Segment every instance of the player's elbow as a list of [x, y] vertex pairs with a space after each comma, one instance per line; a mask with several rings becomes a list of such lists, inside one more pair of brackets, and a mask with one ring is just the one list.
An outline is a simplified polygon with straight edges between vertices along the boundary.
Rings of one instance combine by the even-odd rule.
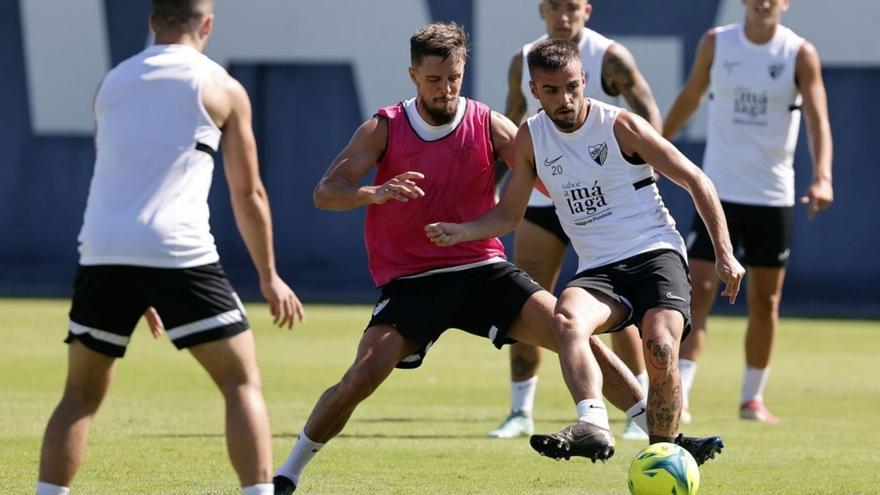
[[318, 184], [313, 192], [313, 196], [312, 197], [314, 206], [319, 209], [328, 210], [333, 209], [332, 199], [328, 193], [326, 186], [325, 181], [321, 180]]
[[715, 188], [714, 184], [708, 176], [701, 170], [697, 168], [692, 174], [687, 174], [682, 181], [682, 185], [689, 193], [693, 197], [698, 195], [703, 196], [707, 194], [715, 194]]
[[523, 215], [515, 212], [507, 208], [502, 208], [502, 214], [498, 223], [500, 227], [500, 233], [497, 235], [504, 235], [518, 228], [522, 221]]
[[234, 187], [229, 189], [233, 204], [242, 204], [259, 203], [267, 201], [267, 196], [265, 190], [261, 187]]

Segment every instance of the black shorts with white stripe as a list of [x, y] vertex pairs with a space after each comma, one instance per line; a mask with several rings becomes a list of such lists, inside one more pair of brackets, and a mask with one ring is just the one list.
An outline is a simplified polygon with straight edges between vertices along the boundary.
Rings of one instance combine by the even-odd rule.
[[684, 319], [684, 328], [682, 339], [691, 331], [691, 285], [687, 263], [683, 256], [674, 250], [661, 249], [646, 252], [607, 265], [585, 270], [575, 275], [565, 288], [576, 287], [589, 291], [602, 293], [612, 299], [620, 302], [630, 310], [629, 317], [608, 332], [619, 331], [631, 324], [636, 324], [641, 334], [641, 325], [643, 317], [649, 309], [662, 308], [675, 310], [681, 313]]
[[449, 328], [457, 328], [478, 336], [487, 338], [498, 348], [516, 341], [506, 335], [528, 299], [542, 288], [523, 271], [509, 262], [502, 261], [456, 271], [450, 271], [422, 276], [395, 279], [381, 288], [381, 294], [367, 328], [378, 325], [391, 325], [405, 338], [419, 344], [419, 350], [398, 363], [397, 368], [410, 369], [419, 367], [433, 343]]
[[79, 266], [74, 284], [74, 293], [70, 313], [70, 326], [66, 342], [78, 340], [94, 351], [114, 357], [123, 356], [137, 322], [149, 306], [158, 311], [168, 336], [178, 349], [233, 336], [249, 328], [244, 309], [228, 281], [219, 262], [206, 265], [180, 269], [153, 268], [124, 265], [107, 265]]

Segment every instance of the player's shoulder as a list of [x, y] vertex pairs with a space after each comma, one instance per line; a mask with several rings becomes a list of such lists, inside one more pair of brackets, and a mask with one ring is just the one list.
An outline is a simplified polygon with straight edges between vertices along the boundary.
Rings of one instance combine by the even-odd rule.
[[742, 23], [730, 23], [730, 24], [715, 26], [708, 29], [704, 35], [704, 38], [711, 39], [716, 39], [721, 36], [728, 36], [735, 35], [737, 31], [741, 29]]
[[524, 56], [528, 54], [532, 47], [533, 47], [538, 43], [544, 40], [549, 39], [549, 35], [545, 33], [541, 36], [533, 40], [522, 45], [519, 51], [520, 55]]
[[590, 41], [608, 46], [618, 42], [612, 38], [590, 28], [585, 26], [582, 31], [582, 35], [581, 42]]
[[393, 104], [387, 105], [382, 107], [378, 109], [374, 115], [374, 118], [387, 119], [393, 119], [404, 116], [405, 114], [404, 102], [400, 101]]

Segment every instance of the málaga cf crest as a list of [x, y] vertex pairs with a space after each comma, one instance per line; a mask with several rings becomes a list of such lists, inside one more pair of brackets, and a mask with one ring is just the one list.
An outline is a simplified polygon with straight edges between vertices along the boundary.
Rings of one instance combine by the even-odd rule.
[[608, 151], [607, 142], [602, 143], [597, 145], [589, 146], [589, 151], [590, 155], [597, 164], [601, 166], [603, 165], [607, 157]]

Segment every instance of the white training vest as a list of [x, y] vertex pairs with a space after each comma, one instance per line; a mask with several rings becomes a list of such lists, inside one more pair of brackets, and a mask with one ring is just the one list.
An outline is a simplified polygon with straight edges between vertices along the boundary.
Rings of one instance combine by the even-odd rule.
[[123, 62], [108, 73], [101, 85], [95, 100], [97, 157], [79, 240], [80, 261], [82, 265], [117, 264], [165, 268], [184, 268], [216, 262], [219, 258], [209, 226], [208, 196], [214, 167], [213, 153], [218, 149], [221, 133], [204, 108], [200, 90], [203, 81], [211, 74], [224, 69], [193, 48], [180, 45], [154, 45]]
[[[584, 26], [578, 45], [581, 55], [582, 64], [586, 77], [586, 84], [584, 95], [591, 98], [598, 99], [614, 105], [618, 105], [619, 97], [610, 95], [606, 92], [602, 82], [602, 65], [606, 51], [614, 41]], [[529, 86], [530, 76], [528, 69], [527, 54], [535, 44], [549, 38], [546, 34], [522, 47], [523, 65], [521, 84], [521, 88], [527, 102], [527, 118], [536, 114], [541, 108], [540, 103], [532, 94]], [[552, 201], [537, 190], [533, 190], [529, 200], [528, 206], [538, 206], [547, 207], [552, 206]]]
[[537, 174], [550, 193], [557, 215], [579, 258], [578, 272], [616, 262], [652, 250], [671, 249], [686, 257], [684, 242], [675, 227], [675, 223], [664, 204], [653, 178], [653, 168], [647, 164], [633, 165], [623, 157], [613, 130], [614, 121], [623, 109], [590, 99], [591, 103], [586, 120], [580, 128], [570, 133], [561, 132], [543, 112], [528, 119]]
[[746, 39], [742, 23], [717, 28], [714, 59], [710, 72], [707, 143], [704, 160], [704, 171], [714, 183], [721, 200], [735, 203], [768, 206], [792, 206], [795, 202], [793, 161], [800, 121], [801, 98], [795, 83], [796, 57], [804, 40], [789, 29], [780, 25], [771, 41], [760, 46]]

